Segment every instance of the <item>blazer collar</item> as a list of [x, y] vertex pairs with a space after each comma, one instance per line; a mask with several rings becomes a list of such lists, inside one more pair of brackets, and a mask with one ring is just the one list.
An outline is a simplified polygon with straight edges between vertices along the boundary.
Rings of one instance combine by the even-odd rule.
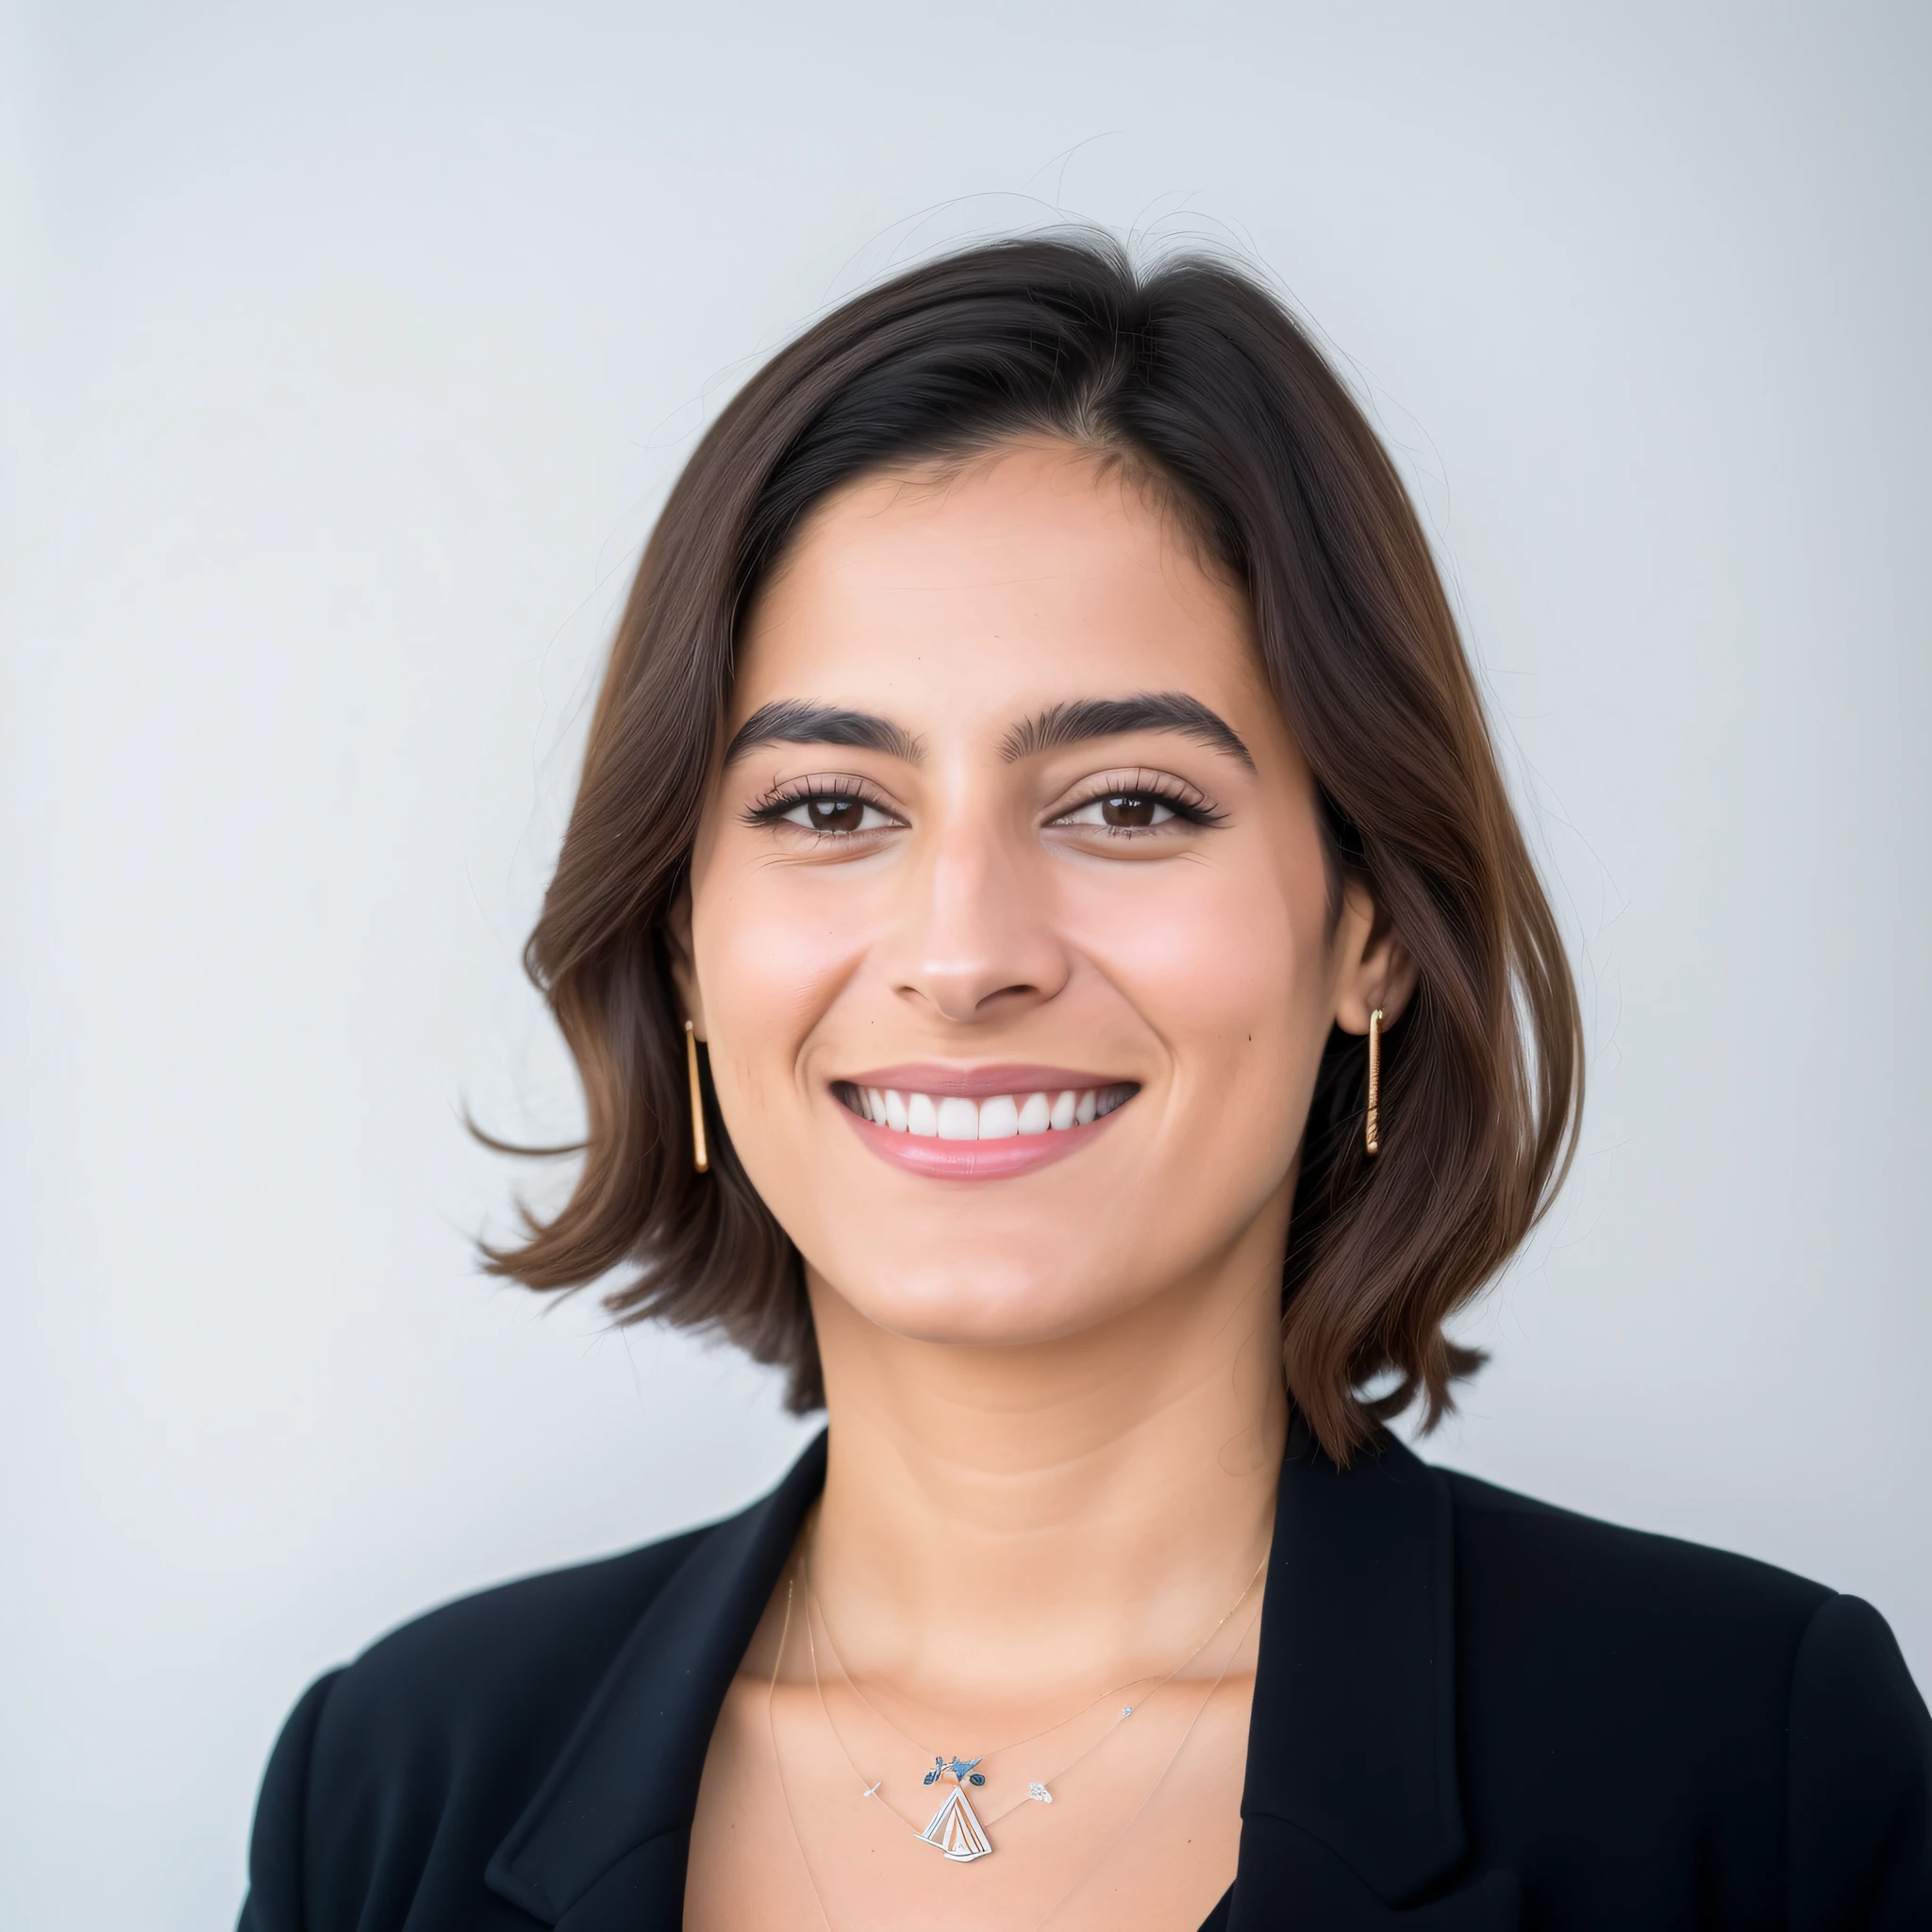
[[1329, 1460], [1297, 1414], [1285, 1456], [1264, 1604], [1242, 1815], [1272, 1817], [1296, 1826], [1332, 1849], [1388, 1904], [1404, 1905], [1438, 1883], [1466, 1857], [1456, 1754], [1453, 1516], [1448, 1483], [1391, 1436], [1344, 1471]]
[[[1466, 1854], [1455, 1755], [1452, 1518], [1445, 1481], [1392, 1439], [1344, 1472], [1326, 1458], [1297, 1417], [1284, 1462], [1263, 1616], [1242, 1817], [1279, 1820], [1328, 1847], [1389, 1905], [1401, 1906], [1436, 1885]], [[825, 1437], [819, 1436], [769, 1497], [705, 1535], [637, 1624], [570, 1741], [486, 1870], [489, 1887], [546, 1924], [600, 1925], [608, 1897], [612, 1925], [680, 1923], [687, 1841], [705, 1756], [725, 1693], [825, 1473]]]
[[[610, 1667], [571, 1740], [486, 1869], [487, 1885], [545, 1924], [555, 1924], [614, 1868], [649, 1840], [689, 1830], [709, 1739], [726, 1693], [809, 1507], [824, 1487], [826, 1438], [822, 1431], [770, 1496], [706, 1534], [648, 1607]], [[681, 1923], [684, 1859], [648, 1861], [659, 1883], [675, 1881], [671, 1917], [637, 1916], [636, 1925]]]

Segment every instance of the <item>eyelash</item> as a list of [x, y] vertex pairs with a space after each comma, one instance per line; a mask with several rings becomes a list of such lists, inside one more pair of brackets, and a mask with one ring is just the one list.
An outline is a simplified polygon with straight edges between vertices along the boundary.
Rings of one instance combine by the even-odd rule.
[[[1179, 820], [1195, 826], [1211, 827], [1224, 824], [1225, 815], [1191, 786], [1160, 774], [1139, 772], [1130, 774], [1108, 774], [1058, 811], [1049, 824], [1058, 824], [1093, 804], [1115, 798], [1148, 799], [1166, 807]], [[1114, 838], [1140, 838], [1159, 827], [1103, 826], [1082, 828], [1100, 830]]]
[[[858, 778], [819, 776], [797, 781], [776, 788], [744, 810], [743, 823], [754, 827], [780, 824], [788, 814], [802, 805], [815, 803], [854, 803], [897, 818], [898, 814], [872, 786]], [[821, 840], [847, 839], [862, 835], [854, 833], [811, 832], [810, 827], [797, 827]]]

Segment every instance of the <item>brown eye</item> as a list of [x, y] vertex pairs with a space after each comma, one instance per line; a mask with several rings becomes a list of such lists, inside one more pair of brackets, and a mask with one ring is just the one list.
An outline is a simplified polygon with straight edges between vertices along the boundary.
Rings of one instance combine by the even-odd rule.
[[1100, 794], [1057, 818], [1053, 823], [1060, 826], [1089, 826], [1111, 831], [1135, 832], [1158, 829], [1192, 814], [1168, 798], [1155, 792], [1119, 791]]
[[835, 798], [810, 800], [806, 805], [807, 824], [815, 831], [838, 833], [858, 830], [864, 815], [864, 807], [856, 800]]
[[778, 815], [783, 821], [825, 837], [840, 837], [882, 829], [892, 823], [888, 814], [852, 794], [824, 793], [796, 799]]

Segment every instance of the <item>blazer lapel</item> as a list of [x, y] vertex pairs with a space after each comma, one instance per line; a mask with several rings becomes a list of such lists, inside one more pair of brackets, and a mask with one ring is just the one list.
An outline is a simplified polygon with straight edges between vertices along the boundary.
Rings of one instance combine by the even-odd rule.
[[771, 1495], [704, 1537], [646, 1612], [612, 1664], [571, 1741], [486, 1869], [490, 1888], [541, 1922], [577, 1932], [677, 1925], [682, 1920], [689, 1833], [706, 1754], [722, 1703], [810, 1506], [824, 1487], [826, 1440], [822, 1432]]
[[1456, 1747], [1453, 1510], [1446, 1482], [1392, 1438], [1346, 1471], [1337, 1468], [1296, 1417], [1284, 1463], [1263, 1614], [1242, 1811], [1244, 1826], [1229, 1932], [1313, 1924], [1334, 1928], [1414, 1927], [1417, 1932], [1501, 1932], [1518, 1922], [1517, 1882], [1503, 1873], [1456, 1891], [1444, 1886], [1468, 1854], [1457, 1785]]

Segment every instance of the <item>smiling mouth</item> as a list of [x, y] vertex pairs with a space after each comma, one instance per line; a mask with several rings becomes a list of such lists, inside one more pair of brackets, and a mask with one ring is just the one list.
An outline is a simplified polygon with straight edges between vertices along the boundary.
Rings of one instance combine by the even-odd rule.
[[965, 1095], [868, 1086], [840, 1080], [832, 1084], [833, 1094], [847, 1110], [891, 1132], [924, 1139], [956, 1141], [985, 1141], [1052, 1135], [1084, 1126], [1119, 1109], [1140, 1091], [1134, 1082], [991, 1094], [976, 1100]]

